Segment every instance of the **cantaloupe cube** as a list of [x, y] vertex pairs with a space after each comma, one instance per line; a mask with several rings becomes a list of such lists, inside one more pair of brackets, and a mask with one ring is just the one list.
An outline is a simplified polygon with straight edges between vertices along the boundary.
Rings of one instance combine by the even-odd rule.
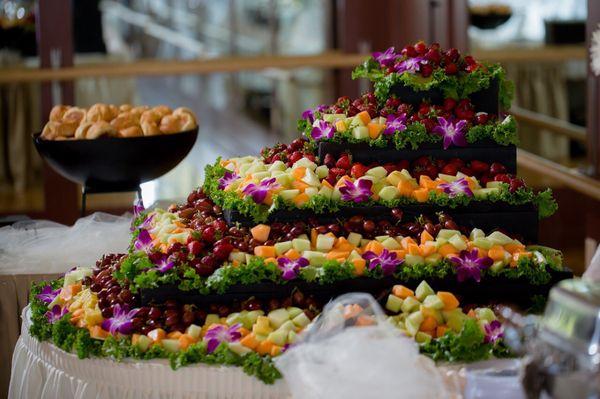
[[335, 188], [326, 180], [324, 178], [321, 182], [322, 186], [327, 187], [331, 189]]
[[365, 252], [369, 251], [373, 252], [378, 255], [382, 255], [381, 254], [385, 248], [382, 244], [375, 240], [371, 240], [365, 247], [364, 250]]
[[444, 257], [445, 257], [458, 254], [456, 248], [452, 245], [448, 243], [447, 243], [445, 244], [444, 244], [438, 248], [438, 253]]
[[422, 244], [419, 246], [421, 254], [424, 257], [431, 255], [436, 252], [437, 248], [436, 245], [434, 241], [426, 241], [426, 242]]
[[419, 328], [422, 331], [434, 331], [436, 328], [438, 323], [437, 322], [435, 318], [431, 316], [427, 316], [421, 324]]
[[397, 259], [404, 259], [406, 255], [406, 250], [400, 249], [396, 250], [392, 250], [389, 252], [393, 253], [397, 253], [396, 254]]
[[439, 338], [445, 335], [448, 330], [449, 330], [447, 326], [445, 325], [439, 325], [436, 329], [436, 337]]
[[504, 260], [505, 252], [504, 248], [500, 245], [493, 245], [488, 251], [488, 256], [493, 259], [492, 260], [496, 261], [500, 261]]
[[408, 237], [403, 237], [400, 241], [400, 243], [402, 247], [404, 250], [408, 250], [408, 246], [411, 244], [417, 244], [413, 238], [406, 236]]
[[364, 124], [364, 125], [368, 125], [371, 120], [371, 118], [368, 112], [366, 111], [361, 111], [355, 116], [361, 119]]
[[269, 225], [261, 224], [255, 226], [250, 230], [252, 235], [254, 239], [262, 243], [267, 241], [269, 237], [270, 229], [271, 229]]
[[334, 247], [336, 250], [345, 251], [351, 251], [356, 247], [350, 243], [345, 237], [339, 237]]
[[408, 254], [422, 256], [420, 248], [416, 243], [410, 243], [412, 244], [408, 244], [407, 249]]
[[404, 299], [408, 297], [414, 297], [414, 291], [402, 285], [394, 285], [392, 289], [392, 294], [402, 299]]
[[306, 193], [302, 193], [298, 195], [292, 200], [296, 206], [300, 207], [306, 203], [310, 200], [310, 198]]
[[358, 276], [362, 276], [364, 274], [366, 266], [366, 260], [362, 258], [357, 258], [351, 261], [353, 265], [355, 270], [355, 274]]
[[159, 328], [156, 328], [148, 333], [147, 336], [155, 342], [159, 342], [164, 339], [166, 338], [166, 333], [163, 329]]
[[512, 243], [504, 245], [504, 249], [510, 253], [513, 254], [516, 252], [521, 252], [525, 251], [525, 246], [522, 244], [515, 243]]
[[179, 331], [173, 331], [169, 333], [168, 333], [166, 337], [169, 339], [177, 339], [182, 335], [184, 335]]
[[435, 240], [434, 239], [434, 237], [429, 233], [425, 230], [423, 230], [420, 237], [420, 243], [423, 244], [426, 242]]
[[254, 250], [254, 254], [261, 257], [266, 258], [275, 258], [276, 256], [275, 246], [256, 246]]
[[400, 196], [411, 197], [412, 197], [412, 194], [415, 189], [414, 185], [410, 181], [406, 180], [402, 180], [398, 183], [397, 187], [399, 191]]
[[259, 342], [256, 338], [254, 333], [250, 333], [244, 337], [240, 340], [240, 343], [244, 346], [254, 350], [258, 347], [259, 343]]
[[337, 132], [342, 132], [347, 130], [347, 126], [345, 121], [342, 119], [340, 119], [335, 122], [335, 127]]
[[192, 337], [186, 334], [182, 334], [178, 339], [180, 348], [183, 350], [185, 350], [192, 344], [196, 342]]
[[90, 326], [89, 330], [91, 338], [102, 340], [106, 339], [106, 338], [110, 335], [108, 331], [102, 329], [100, 325], [96, 325], [91, 327]]
[[292, 188], [300, 190], [301, 193], [304, 193], [305, 190], [310, 187], [308, 184], [302, 181], [296, 180], [295, 179], [292, 183]]
[[296, 250], [292, 248], [293, 249], [288, 250], [283, 256], [292, 260], [295, 260], [301, 257], [300, 253]]
[[298, 167], [294, 169], [293, 168], [292, 175], [296, 180], [301, 180], [305, 175], [306, 171], [306, 167]]
[[367, 125], [369, 133], [369, 137], [372, 139], [377, 139], [381, 134], [385, 126], [385, 125], [380, 124], [376, 123], [370, 123]]
[[429, 197], [429, 189], [425, 188], [419, 188], [421, 189], [417, 189], [412, 192], [413, 197], [420, 203], [422, 203], [427, 202], [427, 201]]
[[261, 342], [260, 342], [256, 348], [255, 349], [256, 352], [261, 355], [265, 355], [270, 354], [272, 348], [274, 344], [270, 341], [269, 340], [265, 340]]
[[331, 260], [336, 260], [341, 259], [345, 260], [350, 254], [350, 251], [332, 250], [326, 254], [326, 259]]
[[444, 309], [445, 311], [449, 311], [458, 308], [459, 304], [459, 302], [457, 298], [452, 293], [443, 291], [438, 291], [436, 295], [441, 299], [444, 304]]
[[271, 348], [270, 353], [269, 353], [271, 357], [274, 357], [280, 355], [282, 351], [282, 347], [278, 345], [273, 345]]

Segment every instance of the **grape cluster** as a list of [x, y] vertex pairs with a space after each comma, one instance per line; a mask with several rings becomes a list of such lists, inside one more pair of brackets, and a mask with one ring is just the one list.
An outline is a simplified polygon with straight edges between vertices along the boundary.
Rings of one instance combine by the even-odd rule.
[[296, 162], [304, 157], [314, 162], [316, 157], [314, 152], [308, 144], [308, 140], [302, 138], [298, 138], [291, 142], [289, 145], [281, 143], [278, 144], [273, 147], [266, 147], [261, 150], [261, 154], [265, 163], [270, 164], [279, 161], [283, 161], [289, 168]]
[[121, 254], [111, 254], [109, 255], [104, 255], [101, 259], [96, 262], [96, 266], [93, 271], [92, 276], [86, 278], [83, 282], [85, 285], [89, 286], [92, 292], [96, 293], [98, 300], [98, 304], [102, 312], [103, 318], [112, 317], [114, 306], [118, 305], [133, 308], [139, 299], [129, 290], [127, 286], [121, 286], [113, 276], [113, 272], [117, 270], [121, 262], [125, 255]]

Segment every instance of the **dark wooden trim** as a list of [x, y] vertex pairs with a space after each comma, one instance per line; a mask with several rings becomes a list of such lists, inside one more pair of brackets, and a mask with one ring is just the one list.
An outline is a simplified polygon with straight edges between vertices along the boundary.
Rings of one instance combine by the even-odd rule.
[[[37, 18], [37, 25], [38, 45], [41, 68], [62, 67], [68, 67], [73, 66], [73, 52], [72, 19], [71, 0], [66, 0], [38, 1]], [[78, 194], [77, 185], [60, 176], [45, 163], [43, 168], [45, 212], [48, 218], [63, 223], [71, 224], [78, 218], [78, 212], [77, 198]], [[53, 84], [49, 82], [42, 83], [41, 98], [42, 124], [44, 124], [55, 101], [67, 104], [74, 104], [74, 86], [72, 80], [59, 83], [60, 99], [53, 98]], [[58, 65], [54, 65], [52, 61], [58, 61]], [[59, 60], [52, 60], [55, 56]]]
[[[600, 79], [593, 74], [590, 68], [589, 63], [590, 59], [589, 52], [587, 52], [588, 69], [587, 86], [587, 118], [588, 140], [588, 155], [589, 163], [592, 168], [592, 173], [597, 177], [600, 173], [600, 116], [598, 104], [600, 104]], [[592, 33], [597, 29], [600, 22], [600, 3], [596, 0], [588, 0], [588, 14], [586, 26], [586, 48], [589, 48], [591, 40]]]

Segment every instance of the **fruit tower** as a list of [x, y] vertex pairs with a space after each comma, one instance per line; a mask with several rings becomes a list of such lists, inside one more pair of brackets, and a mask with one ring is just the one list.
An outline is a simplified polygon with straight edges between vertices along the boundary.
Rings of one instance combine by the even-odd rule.
[[[516, 176], [517, 125], [507, 112], [513, 88], [499, 65], [479, 62], [455, 49], [441, 50], [439, 45], [420, 42], [396, 52], [394, 48], [374, 54], [354, 71], [353, 77], [370, 79], [374, 90], [356, 99], [341, 96], [335, 103], [306, 110], [297, 124], [301, 136], [292, 142], [264, 149], [260, 155], [221, 159], [206, 168], [204, 185], [191, 193], [185, 203], [151, 211], [136, 208], [129, 254], [107, 255], [93, 268], [77, 268], [60, 280], [33, 290], [34, 334], [43, 339], [76, 335], [86, 338], [77, 350], [86, 355], [114, 355], [138, 357], [170, 357], [176, 366], [194, 362], [237, 364], [269, 383], [279, 376], [270, 359], [285, 350], [331, 298], [346, 292], [363, 291], [375, 295], [389, 314], [391, 323], [418, 341], [424, 353], [441, 360], [470, 360], [508, 354], [501, 342], [501, 326], [490, 308], [479, 306], [508, 301], [526, 308], [543, 300], [552, 284], [568, 276], [559, 251], [537, 245], [538, 219], [550, 216], [557, 209], [550, 190], [535, 192]], [[365, 323], [351, 307], [346, 315], [359, 325]], [[73, 343], [54, 339], [56, 344], [73, 350]]]

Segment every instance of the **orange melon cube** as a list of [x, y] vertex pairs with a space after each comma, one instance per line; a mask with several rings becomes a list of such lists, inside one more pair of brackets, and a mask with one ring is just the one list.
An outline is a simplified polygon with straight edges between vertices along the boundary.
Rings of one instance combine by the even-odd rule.
[[166, 333], [164, 330], [160, 328], [156, 328], [148, 333], [147, 336], [155, 342], [159, 342], [164, 339], [165, 339], [166, 335]]
[[357, 258], [352, 261], [355, 270], [355, 274], [358, 276], [362, 276], [364, 274], [366, 266], [366, 260], [362, 258]]
[[381, 134], [385, 126], [386, 125], [375, 123], [370, 123], [366, 126], [368, 127], [369, 137], [372, 139], [377, 139]]
[[525, 251], [525, 246], [521, 244], [511, 243], [512, 244], [508, 244], [504, 245], [504, 249], [510, 253], [513, 254], [516, 252], [521, 252]]
[[471, 308], [467, 314], [467, 316], [472, 318], [476, 318], [476, 314], [474, 310], [472, 309]]
[[421, 255], [420, 247], [416, 244], [414, 243], [410, 243], [412, 244], [408, 244], [407, 250], [408, 254], [413, 255]]
[[254, 254], [261, 257], [266, 258], [275, 258], [276, 256], [275, 246], [256, 246], [254, 250]]
[[268, 340], [264, 340], [259, 343], [255, 349], [255, 351], [261, 355], [265, 355], [270, 354], [272, 348], [274, 344], [270, 341]]
[[91, 327], [90, 326], [89, 330], [91, 338], [103, 340], [107, 338], [110, 334], [109, 332], [103, 329], [102, 329], [100, 325], [96, 325]]
[[381, 254], [385, 248], [382, 244], [375, 240], [372, 240], [367, 244], [365, 248], [365, 252], [369, 251], [373, 252], [378, 255], [382, 255]]
[[303, 178], [304, 178], [306, 171], [306, 167], [297, 167], [292, 171], [292, 175], [296, 180], [300, 180]]
[[416, 202], [422, 203], [427, 202], [429, 195], [429, 189], [425, 188], [419, 188], [421, 189], [417, 189], [412, 192], [413, 197], [418, 201]]
[[368, 125], [371, 120], [371, 118], [368, 112], [366, 111], [360, 111], [356, 116], [360, 118], [365, 125]]
[[347, 129], [346, 122], [343, 120], [341, 119], [336, 121], [334, 126], [335, 126], [337, 132], [342, 132], [346, 130]]
[[496, 261], [503, 260], [505, 251], [503, 247], [499, 245], [493, 245], [488, 251], [488, 256], [493, 259], [492, 260]]
[[253, 238], [258, 241], [262, 243], [267, 241], [269, 237], [271, 227], [268, 225], [263, 224], [259, 224], [250, 229]]
[[240, 339], [240, 344], [253, 350], [257, 348], [260, 342], [255, 337], [254, 333], [250, 333]]
[[335, 244], [334, 248], [341, 251], [351, 251], [356, 247], [350, 243], [349, 243], [345, 237], [340, 237]]
[[408, 297], [414, 297], [414, 291], [402, 285], [394, 285], [392, 289], [392, 294], [402, 299], [404, 299]]
[[294, 260], [299, 259], [301, 256], [301, 254], [296, 250], [292, 248], [284, 253], [284, 257]]
[[436, 295], [437, 295], [444, 304], [444, 310], [452, 310], [458, 308], [459, 304], [459, 302], [455, 295], [449, 292], [443, 291], [438, 291]]
[[436, 337], [439, 337], [437, 338], [444, 336], [449, 329], [448, 328], [446, 325], [439, 325], [436, 329]]
[[196, 342], [196, 340], [189, 335], [187, 334], [182, 334], [178, 339], [179, 343], [179, 347], [183, 350], [185, 350], [192, 344]]
[[445, 244], [444, 244], [438, 249], [438, 253], [444, 257], [452, 256], [457, 254], [457, 249], [452, 245], [448, 243]]
[[314, 248], [316, 247], [316, 242], [318, 237], [318, 233], [316, 229], [311, 227], [310, 236], [311, 247]]
[[184, 335], [179, 331], [173, 331], [169, 333], [168, 333], [166, 337], [169, 339], [177, 339], [181, 336]]
[[400, 250], [400, 249], [398, 250], [391, 250], [388, 252], [395, 253], [396, 253], [397, 259], [404, 259], [406, 255], [406, 251], [404, 250]]
[[398, 183], [397, 187], [401, 196], [404, 196], [411, 197], [413, 192], [415, 188], [411, 182], [406, 180], [402, 180]]
[[306, 193], [302, 192], [295, 197], [293, 199], [294, 204], [299, 207], [300, 207], [306, 203], [310, 200], [310, 198]]
[[436, 244], [432, 241], [426, 241], [426, 242], [422, 244], [419, 246], [422, 257], [426, 257], [435, 253], [437, 248], [436, 249]]
[[433, 241], [434, 241], [434, 237], [429, 233], [425, 230], [422, 231], [420, 238], [420, 243], [423, 244], [426, 242]]
[[250, 330], [247, 329], [243, 327], [240, 327], [238, 330], [238, 332], [242, 335], [240, 336], [244, 337], [250, 333]]
[[326, 259], [331, 260], [336, 259], [334, 260], [343, 259], [343, 260], [347, 259], [350, 254], [350, 251], [332, 250], [326, 254]]
[[271, 264], [269, 263], [277, 264], [277, 259], [274, 257], [268, 257], [270, 258], [266, 258], [264, 261], [265, 264]]
[[292, 183], [292, 188], [300, 190], [301, 193], [303, 193], [306, 188], [310, 187], [308, 184], [302, 181], [298, 180], [294, 180]]
[[401, 245], [404, 250], [408, 250], [409, 243], [410, 244], [416, 244], [416, 243], [413, 238], [406, 236], [408, 237], [403, 237], [400, 242]]
[[427, 316], [421, 324], [419, 328], [420, 331], [431, 331], [435, 330], [437, 326], [437, 322], [435, 318], [431, 316]]
[[273, 357], [278, 356], [282, 351], [282, 347], [278, 345], [273, 345], [271, 348], [270, 352], [270, 356]]
[[329, 188], [331, 189], [335, 188], [325, 179], [324, 179], [321, 181], [321, 185]]
[[347, 180], [352, 182], [352, 180], [349, 176], [345, 175], [344, 175], [336, 182], [335, 187], [335, 188], [339, 188], [345, 185], [345, 183], [343, 183]]

